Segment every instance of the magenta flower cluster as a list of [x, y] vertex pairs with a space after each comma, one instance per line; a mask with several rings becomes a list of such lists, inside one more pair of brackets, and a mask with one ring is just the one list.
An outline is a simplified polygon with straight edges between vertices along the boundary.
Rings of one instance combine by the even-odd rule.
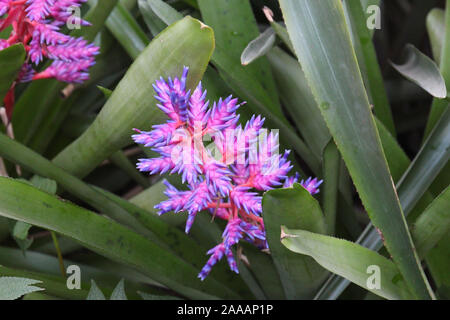
[[[54, 78], [60, 81], [72, 83], [81, 83], [89, 78], [88, 69], [95, 63], [94, 56], [99, 53], [99, 48], [81, 38], [76, 38], [63, 34], [60, 29], [67, 23], [73, 25], [86, 26], [90, 23], [72, 14], [72, 10], [81, 6], [86, 0], [0, 0], [0, 17], [5, 15], [4, 19], [0, 19], [0, 31], [12, 25], [12, 31], [9, 39], [0, 39], [0, 51], [16, 43], [22, 43], [25, 47], [27, 54], [27, 58], [19, 75], [18, 81], [25, 82], [36, 79], [49, 78]], [[52, 65], [37, 74], [32, 65], [37, 65], [45, 59], [53, 60]]]
[[[238, 123], [239, 115], [235, 113], [242, 104], [238, 104], [238, 100], [231, 97], [214, 102], [212, 106], [205, 100], [206, 94], [200, 82], [192, 94], [186, 87], [188, 70], [185, 66], [181, 78], [170, 78], [166, 81], [162, 78], [153, 85], [159, 102], [158, 107], [170, 118], [166, 123], [153, 126], [153, 130], [147, 132], [135, 129], [134, 141], [157, 152], [161, 156], [148, 159], [140, 159], [137, 165], [138, 169], [152, 174], [175, 173], [181, 175], [182, 182], [187, 184], [188, 190], [179, 190], [167, 181], [163, 181], [167, 187], [165, 194], [169, 198], [154, 207], [162, 214], [172, 211], [176, 213], [183, 211], [187, 212], [186, 233], [190, 231], [197, 213], [204, 210], [216, 217], [227, 221], [222, 242], [207, 252], [211, 257], [198, 275], [203, 281], [215, 264], [225, 256], [231, 269], [238, 274], [237, 264], [231, 248], [241, 240], [249, 241], [261, 249], [268, 249], [262, 215], [261, 192], [277, 187], [291, 187], [299, 178], [299, 174], [289, 177], [288, 173], [292, 167], [287, 159], [289, 152], [278, 154], [278, 136], [263, 129], [264, 118], [253, 116], [243, 127]], [[299, 183], [312, 194], [316, 194], [322, 181], [310, 178]]]

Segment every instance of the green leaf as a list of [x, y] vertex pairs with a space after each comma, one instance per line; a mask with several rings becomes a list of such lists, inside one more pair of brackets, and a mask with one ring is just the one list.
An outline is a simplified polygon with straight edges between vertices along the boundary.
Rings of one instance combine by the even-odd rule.
[[[411, 299], [412, 296], [396, 265], [391, 261], [377, 253], [368, 249], [348, 241], [301, 230], [286, 229], [283, 225], [281, 242], [286, 248], [300, 254], [310, 256], [321, 265], [325, 268], [335, 273], [348, 279], [359, 286], [375, 294], [388, 299]], [[374, 272], [372, 268], [378, 268], [378, 272], [380, 282], [378, 287], [372, 289], [370, 276]]]
[[281, 6], [289, 34], [299, 60], [337, 146], [346, 164], [363, 204], [375, 226], [379, 228], [384, 236], [386, 246], [411, 289], [418, 298], [432, 298], [432, 292], [421, 267], [405, 221], [389, 171], [371, 111], [346, 24], [341, 0], [324, 1], [290, 0], [280, 0]]
[[131, 143], [132, 128], [138, 128], [144, 130], [149, 129], [152, 125], [164, 121], [164, 114], [157, 108], [153, 90], [148, 86], [161, 76], [165, 77], [181, 74], [183, 66], [189, 66], [190, 70], [187, 83], [187, 87], [192, 89], [201, 78], [214, 48], [214, 39], [212, 30], [197, 20], [190, 17], [186, 17], [168, 28], [152, 41], [131, 66], [110, 97], [94, 122], [83, 135], [64, 150], [54, 159], [54, 163], [62, 167], [77, 176], [82, 177], [89, 173], [100, 163], [116, 151]]
[[412, 45], [408, 44], [405, 49], [405, 53], [404, 63], [400, 64], [391, 63], [393, 67], [407, 79], [415, 83], [422, 88], [435, 97], [440, 98], [445, 98], [447, 95], [447, 88], [444, 79], [440, 73], [439, 69], [435, 62], [425, 55]]
[[28, 238], [28, 235], [29, 229], [33, 226], [29, 224], [22, 221], [17, 221], [14, 225], [12, 232], [12, 235], [14, 239], [20, 248], [23, 252], [27, 250], [31, 245], [33, 243], [33, 239]]
[[247, 47], [244, 50], [241, 55], [241, 65], [247, 65], [251, 63], [258, 58], [263, 56], [272, 48], [274, 44], [276, 39], [275, 32], [272, 28], [268, 28], [256, 38], [248, 43]]
[[[372, 33], [367, 24], [367, 17], [363, 9], [363, 5], [359, 1], [345, 0], [344, 5], [349, 16], [351, 34], [359, 65], [367, 90], [370, 102], [374, 105], [375, 114], [394, 136], [395, 134], [395, 127], [389, 103], [385, 89], [382, 76], [375, 49], [372, 40]], [[374, 4], [365, 4], [369, 6]]]
[[448, 271], [450, 267], [450, 255], [448, 254], [450, 251], [450, 241], [448, 241], [450, 235], [449, 231], [444, 237], [428, 254], [426, 258], [426, 262], [429, 268], [431, 274], [435, 282], [437, 289], [437, 293], [439, 298], [448, 300], [450, 297], [450, 274]]
[[88, 28], [84, 28], [76, 29], [71, 32], [71, 36], [78, 37], [82, 36], [85, 40], [89, 41], [94, 41], [95, 38], [104, 26], [104, 23], [107, 19], [111, 12], [117, 4], [118, 0], [103, 1], [95, 0], [88, 0], [89, 10], [83, 18], [85, 20], [90, 22], [91, 24]]
[[313, 95], [298, 61], [276, 46], [266, 55], [271, 65], [272, 69], [283, 104], [308, 146], [319, 160], [322, 156], [323, 150], [331, 138], [329, 131], [317, 105], [317, 103]]
[[110, 300], [128, 300], [125, 291], [124, 285], [124, 281], [122, 278], [119, 283], [118, 283], [110, 297]]
[[146, 0], [138, 0], [139, 9], [146, 24], [153, 36], [155, 36], [165, 28], [167, 24], [158, 17], [151, 8], [148, 1]]
[[445, 36], [445, 14], [444, 10], [438, 8], [434, 8], [428, 13], [426, 21], [426, 25], [431, 44], [434, 59], [439, 65], [441, 61], [441, 56], [443, 44], [443, 40]]
[[25, 60], [25, 50], [22, 44], [17, 44], [0, 51], [0, 104], [3, 105], [3, 100], [10, 88], [12, 84], [15, 80]]
[[[251, 81], [259, 84], [266, 92], [270, 102], [266, 104], [267, 108], [277, 117], [284, 118], [282, 113], [276, 88], [267, 59], [263, 57], [249, 65], [243, 66], [240, 63], [240, 58], [243, 51], [249, 43], [259, 35], [258, 27], [249, 1], [235, 0], [218, 0], [214, 1], [204, 0], [199, 0], [198, 2], [202, 16], [204, 22], [209, 25], [214, 29], [216, 44], [221, 49], [226, 51], [231, 63], [236, 64], [240, 71], [246, 73]], [[214, 52], [214, 59], [221, 57]]]
[[0, 300], [13, 300], [17, 299], [26, 294], [38, 291], [44, 290], [43, 288], [37, 287], [32, 285], [41, 283], [41, 281], [26, 278], [16, 277], [8, 277], [2, 276], [4, 277], [0, 277]]
[[335, 231], [337, 207], [339, 180], [339, 172], [341, 161], [339, 153], [334, 142], [331, 140], [324, 150], [323, 159], [323, 164], [324, 182], [321, 188], [323, 196], [323, 209], [325, 217], [325, 221], [327, 228], [327, 234], [332, 235]]
[[106, 300], [105, 296], [104, 295], [100, 289], [99, 289], [94, 280], [91, 280], [91, 287], [90, 289], [87, 297], [86, 300]]
[[196, 298], [211, 298], [219, 293], [221, 297], [237, 298], [238, 296], [212, 278], [204, 282], [198, 281], [197, 276], [199, 269], [193, 267], [166, 249], [122, 226], [111, 220], [84, 209], [60, 200], [54, 196], [43, 192], [27, 184], [7, 178], [0, 178], [0, 186], [2, 190], [0, 194], [0, 215], [21, 220], [34, 225], [49, 229], [76, 240], [89, 249], [114, 261], [118, 261], [134, 268], [148, 276], [187, 297]]
[[429, 187], [448, 162], [448, 151], [450, 147], [450, 108], [447, 109], [436, 126], [427, 139], [409, 167], [397, 185], [400, 201], [405, 212], [409, 212]]
[[30, 181], [32, 185], [41, 190], [50, 194], [55, 194], [57, 191], [57, 185], [56, 181], [38, 176], [33, 176], [31, 180]]
[[98, 85], [97, 88], [102, 92], [106, 99], [109, 99], [112, 94], [113, 91], [107, 88], [105, 88], [101, 86]]
[[263, 210], [263, 216], [267, 239], [272, 257], [279, 274], [285, 293], [287, 299], [307, 299], [312, 297], [327, 275], [327, 272], [314, 262], [311, 258], [294, 254], [282, 246], [280, 242], [280, 225], [289, 225], [295, 228], [299, 228], [318, 233], [326, 233], [326, 228], [323, 215], [318, 202], [310, 195], [308, 191], [298, 184], [294, 184], [293, 188], [271, 190], [265, 193], [262, 200]]
[[282, 41], [290, 51], [292, 53], [296, 52], [295, 51], [290, 40], [289, 35], [284, 25], [278, 23], [273, 20], [273, 13], [271, 9], [266, 6], [264, 7], [263, 8], [263, 12], [267, 19], [277, 35]]
[[419, 256], [424, 257], [450, 230], [450, 187], [447, 187], [446, 190], [437, 197], [418, 218], [415, 222], [412, 228], [412, 234]]
[[136, 59], [147, 46], [149, 42], [149, 40], [147, 36], [140, 26], [128, 10], [119, 2], [106, 21], [106, 25], [108, 29], [115, 37], [132, 59]]

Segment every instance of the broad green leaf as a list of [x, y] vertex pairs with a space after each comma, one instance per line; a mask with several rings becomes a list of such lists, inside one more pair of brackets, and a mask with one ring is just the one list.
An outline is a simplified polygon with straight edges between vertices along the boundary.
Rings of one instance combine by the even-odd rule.
[[241, 65], [247, 65], [251, 63], [258, 58], [263, 56], [272, 48], [274, 44], [276, 39], [275, 32], [272, 28], [268, 28], [256, 38], [250, 42], [244, 50], [241, 55]]
[[[28, 238], [29, 229], [33, 226], [29, 224], [22, 221], [17, 221], [14, 226], [12, 233], [14, 239], [23, 251], [27, 250], [33, 242], [33, 238]], [[55, 181], [38, 176], [34, 176], [29, 183], [39, 189], [46, 192], [51, 194], [55, 194], [57, 189], [57, 185]]]
[[445, 98], [447, 95], [447, 89], [443, 78], [436, 63], [413, 46], [408, 44], [405, 49], [405, 55], [404, 62], [401, 64], [392, 63], [392, 66], [407, 79], [415, 83], [435, 97], [440, 98]]
[[6, 178], [0, 178], [0, 184], [2, 191], [0, 195], [0, 214], [10, 218], [22, 220], [28, 223], [51, 230], [72, 238], [76, 240], [89, 249], [114, 261], [121, 262], [138, 270], [151, 278], [188, 297], [195, 298], [210, 298], [216, 295], [226, 298], [237, 297], [234, 293], [226, 288], [215, 280], [211, 278], [204, 282], [198, 281], [197, 276], [198, 270], [176, 256], [166, 249], [122, 226], [111, 220], [79, 207], [60, 200], [54, 196], [43, 192], [24, 183]]
[[450, 231], [450, 187], [447, 187], [445, 191], [436, 198], [418, 218], [414, 223], [412, 227], [412, 234], [419, 256], [423, 257]]
[[124, 281], [122, 278], [119, 283], [118, 283], [110, 297], [110, 300], [128, 300], [125, 292]]
[[288, 31], [300, 63], [327, 124], [352, 178], [363, 204], [375, 226], [379, 228], [384, 236], [386, 246], [406, 281], [417, 298], [431, 298], [433, 294], [421, 267], [399, 203], [372, 115], [360, 72], [347, 28], [341, 1], [337, 0], [324, 1], [292, 0], [281, 0], [280, 2]]
[[100, 289], [99, 289], [94, 280], [91, 280], [91, 287], [90, 289], [87, 297], [86, 300], [106, 300], [105, 296], [104, 295]]
[[0, 279], [0, 300], [14, 300], [19, 298], [26, 294], [38, 291], [44, 290], [43, 288], [37, 287], [33, 285], [41, 283], [41, 281], [26, 278], [16, 277], [8, 277], [2, 276]]
[[[281, 241], [283, 245], [290, 250], [303, 255], [307, 255], [311, 257], [325, 268], [335, 273], [348, 279], [359, 286], [375, 294], [388, 299], [411, 299], [412, 296], [396, 265], [391, 261], [377, 253], [349, 241], [322, 235], [303, 230], [297, 230], [289, 229], [283, 226], [282, 229]], [[375, 277], [378, 274], [373, 272], [378, 272], [379, 278], [379, 287], [374, 288], [370, 285], [377, 285], [376, 280], [371, 280], [371, 274]]]
[[22, 44], [17, 44], [0, 51], [0, 105], [3, 105], [3, 100], [6, 95], [12, 84], [15, 80], [24, 62], [25, 58], [25, 50]]
[[287, 299], [307, 299], [312, 297], [327, 275], [327, 272], [314, 262], [311, 258], [294, 254], [282, 246], [280, 242], [280, 225], [286, 225], [311, 231], [318, 233], [326, 233], [326, 228], [323, 215], [318, 202], [310, 195], [308, 191], [298, 184], [294, 184], [293, 188], [271, 190], [265, 193], [262, 200], [264, 224], [266, 229], [266, 236], [272, 257], [279, 274], [285, 293]]
[[212, 30], [197, 20], [190, 17], [186, 17], [168, 28], [152, 41], [131, 66], [125, 76], [118, 85], [94, 122], [84, 134], [64, 150], [54, 159], [55, 163], [77, 176], [82, 177], [89, 173], [100, 163], [116, 151], [131, 143], [132, 128], [149, 129], [154, 124], [164, 121], [164, 115], [156, 106], [153, 89], [149, 85], [161, 76], [165, 77], [181, 74], [183, 66], [189, 66], [190, 70], [187, 84], [188, 88], [193, 88], [200, 79], [207, 65], [214, 47], [214, 39]]
[[368, 19], [364, 11], [364, 5], [369, 7], [377, 4], [362, 4], [358, 1], [347, 0], [343, 2], [347, 13], [349, 17], [349, 22], [353, 43], [356, 53], [360, 69], [368, 92], [369, 100], [374, 106], [375, 115], [388, 129], [395, 136], [395, 127], [389, 103], [385, 89], [382, 76], [374, 46], [372, 42], [372, 33], [368, 26]]

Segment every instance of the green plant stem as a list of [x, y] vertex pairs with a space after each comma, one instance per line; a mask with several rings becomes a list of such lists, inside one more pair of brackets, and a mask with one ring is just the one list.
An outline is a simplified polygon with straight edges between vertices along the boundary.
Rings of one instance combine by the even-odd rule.
[[65, 278], [67, 277], [66, 273], [63, 259], [56, 233], [54, 231], [50, 231], [55, 248], [55, 249], [57, 253], [59, 264], [60, 269], [63, 277]]

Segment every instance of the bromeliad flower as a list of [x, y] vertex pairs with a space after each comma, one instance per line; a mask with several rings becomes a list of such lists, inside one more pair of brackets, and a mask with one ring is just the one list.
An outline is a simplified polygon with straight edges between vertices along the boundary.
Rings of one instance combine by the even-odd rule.
[[[198, 213], [203, 210], [207, 211], [214, 217], [228, 221], [222, 236], [224, 241], [207, 252], [210, 257], [198, 276], [203, 281], [216, 263], [225, 256], [232, 271], [239, 273], [232, 249], [239, 241], [244, 240], [254, 244], [261, 249], [268, 249], [262, 215], [261, 192], [280, 186], [288, 188], [300, 179], [298, 173], [291, 177], [287, 176], [292, 167], [288, 159], [289, 151], [281, 155], [278, 152], [278, 136], [263, 129], [264, 118], [253, 116], [244, 127], [238, 125], [239, 116], [235, 113], [242, 104], [230, 96], [210, 105], [200, 82], [192, 94], [186, 90], [187, 66], [179, 78], [165, 80], [161, 78], [154, 85], [158, 107], [170, 118], [166, 123], [153, 126], [153, 130], [149, 132], [133, 129], [138, 133], [132, 136], [135, 142], [146, 146], [159, 153], [160, 157], [139, 160], [138, 168], [151, 174], [178, 173], [188, 186], [188, 190], [179, 190], [167, 181], [163, 181], [167, 187], [165, 195], [169, 198], [155, 206], [160, 215], [172, 211], [176, 213], [184, 211], [188, 214], [185, 232], [189, 232]], [[309, 178], [299, 183], [312, 194], [318, 193], [321, 181]], [[212, 142], [208, 144], [204, 143], [208, 136]]]
[[[95, 64], [94, 56], [99, 53], [99, 48], [80, 38], [75, 38], [61, 33], [59, 29], [67, 23], [86, 26], [91, 24], [73, 15], [72, 10], [81, 6], [86, 0], [0, 0], [0, 32], [10, 26], [13, 28], [8, 39], [0, 39], [0, 51], [18, 42], [23, 44], [27, 53], [27, 58], [16, 80], [4, 101], [8, 117], [11, 117], [14, 101], [14, 89], [16, 82], [26, 82], [37, 79], [54, 78], [60, 81], [71, 83], [81, 83], [89, 78], [88, 69]], [[54, 62], [48, 67], [38, 73], [33, 67], [38, 65], [46, 58]]]

